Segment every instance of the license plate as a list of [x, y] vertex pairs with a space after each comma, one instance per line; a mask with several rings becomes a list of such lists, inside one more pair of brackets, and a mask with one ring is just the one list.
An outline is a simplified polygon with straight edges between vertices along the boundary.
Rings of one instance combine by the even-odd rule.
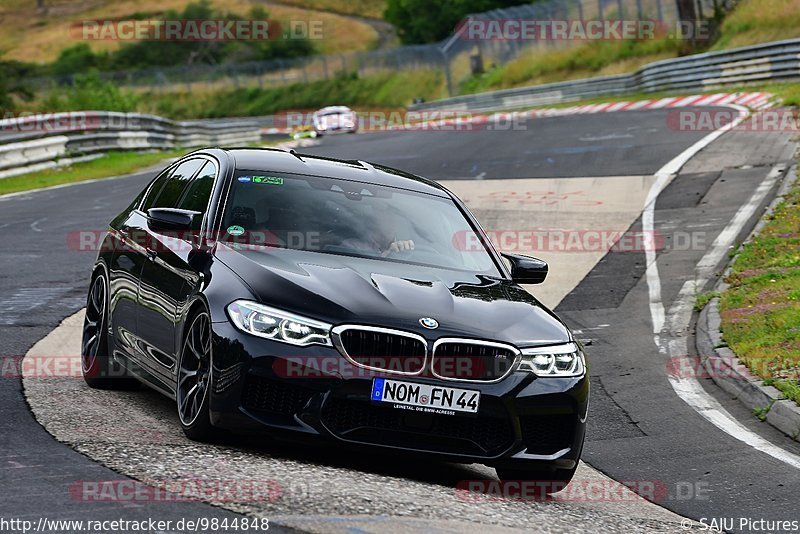
[[480, 391], [393, 380], [381, 378], [374, 378], [371, 397], [372, 401], [390, 404], [397, 408], [407, 409], [412, 411], [445, 414], [451, 415], [458, 412], [477, 414], [480, 400]]

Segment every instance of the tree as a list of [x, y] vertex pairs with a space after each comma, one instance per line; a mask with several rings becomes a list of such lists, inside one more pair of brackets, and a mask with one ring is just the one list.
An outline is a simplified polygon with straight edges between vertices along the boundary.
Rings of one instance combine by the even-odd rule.
[[521, 0], [387, 0], [384, 17], [396, 27], [401, 41], [407, 44], [436, 42], [445, 38], [453, 32], [460, 21], [467, 15], [515, 5], [531, 3]]
[[695, 0], [677, 0], [677, 6], [679, 18], [680, 20], [694, 23], [697, 19], [697, 15], [696, 11]]
[[33, 95], [29, 88], [19, 81], [26, 76], [36, 74], [36, 67], [16, 61], [0, 61], [0, 119], [6, 113], [15, 109], [14, 96], [26, 100], [30, 100]]

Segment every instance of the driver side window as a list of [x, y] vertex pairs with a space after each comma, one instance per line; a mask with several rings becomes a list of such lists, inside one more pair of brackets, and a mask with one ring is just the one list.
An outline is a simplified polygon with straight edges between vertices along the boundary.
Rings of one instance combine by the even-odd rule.
[[147, 214], [147, 210], [153, 207], [160, 192], [172, 174], [173, 168], [169, 168], [164, 171], [155, 179], [141, 204], [141, 211]]
[[193, 221], [193, 230], [200, 230], [202, 225], [203, 220], [207, 211], [214, 183], [217, 173], [216, 165], [210, 161], [207, 161], [195, 178], [191, 182], [185, 191], [182, 198], [178, 204], [178, 208], [188, 210], [200, 212], [202, 214], [195, 217]]
[[179, 165], [172, 173], [169, 179], [164, 185], [152, 205], [147, 206], [145, 210], [153, 207], [164, 208], [176, 208], [180, 199], [195, 175], [206, 162], [208, 160], [196, 158], [197, 159], [191, 159]]

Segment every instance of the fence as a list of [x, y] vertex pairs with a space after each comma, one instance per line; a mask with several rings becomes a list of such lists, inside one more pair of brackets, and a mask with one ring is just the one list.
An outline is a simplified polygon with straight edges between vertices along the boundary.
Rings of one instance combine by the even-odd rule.
[[587, 98], [622, 95], [637, 92], [701, 91], [724, 87], [732, 87], [768, 81], [788, 81], [800, 79], [800, 39], [792, 39], [718, 52], [706, 53], [651, 63], [632, 74], [600, 77], [461, 96], [411, 106], [415, 110], [430, 109], [484, 111], [510, 109], [575, 101]]
[[[310, 56], [303, 58], [219, 65], [198, 65], [164, 68], [156, 68], [102, 73], [102, 77], [129, 88], [156, 92], [192, 90], [198, 86], [209, 88], [228, 87], [272, 87], [332, 78], [338, 75], [356, 73], [361, 76], [384, 71], [431, 69], [443, 71], [446, 75], [449, 95], [453, 95], [458, 84], [472, 73], [471, 57], [479, 57], [481, 62], [501, 64], [511, 60], [532, 47], [550, 48], [569, 45], [552, 40], [542, 41], [515, 41], [511, 40], [473, 41], [464, 38], [460, 31], [455, 31], [451, 36], [436, 44], [405, 46], [368, 52]], [[678, 23], [678, 0], [544, 0], [533, 3], [471, 15], [466, 19], [481, 20], [568, 20], [623, 19], [654, 20], [668, 26]], [[713, 13], [715, 7], [729, 8], [732, 0], [694, 0], [698, 17], [702, 19]], [[37, 78], [29, 81], [36, 88], [72, 83], [73, 77], [68, 76], [57, 78]]]

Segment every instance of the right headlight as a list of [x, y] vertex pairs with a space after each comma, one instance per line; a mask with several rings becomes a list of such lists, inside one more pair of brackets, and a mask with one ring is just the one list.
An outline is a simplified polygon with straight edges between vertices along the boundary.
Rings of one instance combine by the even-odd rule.
[[548, 377], [575, 377], [583, 375], [585, 371], [585, 361], [583, 353], [576, 343], [572, 342], [561, 345], [521, 349], [522, 355], [519, 370], [534, 372], [537, 376]]
[[228, 305], [227, 309], [230, 319], [236, 327], [245, 332], [256, 336], [299, 346], [306, 346], [314, 344], [331, 346], [330, 333], [332, 325], [266, 306], [256, 302], [245, 300], [238, 300]]

